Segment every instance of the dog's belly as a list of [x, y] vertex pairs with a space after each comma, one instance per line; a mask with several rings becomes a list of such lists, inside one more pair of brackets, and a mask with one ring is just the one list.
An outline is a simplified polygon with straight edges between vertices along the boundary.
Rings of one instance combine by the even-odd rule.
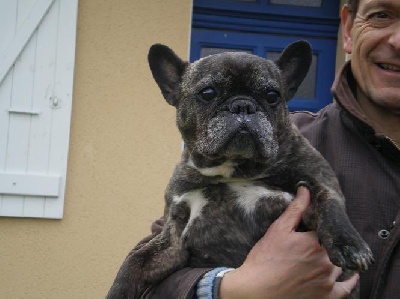
[[189, 206], [190, 212], [189, 220], [182, 234], [183, 245], [191, 252], [191, 265], [196, 267], [215, 266], [223, 266], [238, 267], [244, 260], [250, 250], [263, 235], [269, 226], [284, 210], [293, 198], [291, 194], [278, 190], [273, 190], [258, 183], [246, 182], [233, 182], [207, 187], [200, 190], [194, 190], [174, 199], [174, 204], [184, 204]]

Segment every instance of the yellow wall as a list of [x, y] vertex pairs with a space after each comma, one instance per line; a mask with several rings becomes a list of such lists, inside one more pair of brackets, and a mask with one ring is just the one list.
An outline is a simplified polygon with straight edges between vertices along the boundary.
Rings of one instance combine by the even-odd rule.
[[[147, 51], [151, 44], [159, 42], [169, 45], [182, 57], [188, 57], [191, 5], [188, 0], [80, 0], [71, 135], [64, 220], [53, 220], [0, 218], [0, 298], [103, 298], [110, 286], [120, 264], [127, 253], [140, 239], [148, 233], [151, 222], [162, 214], [164, 189], [181, 150], [181, 142], [175, 126], [174, 109], [165, 102], [152, 78], [147, 65]], [[338, 61], [343, 61], [343, 56], [339, 56]]]
[[147, 65], [147, 53], [151, 44], [159, 42], [170, 45], [182, 57], [188, 57], [191, 5], [187, 0], [116, 0], [110, 1], [80, 0], [72, 119], [70, 152], [69, 157], [64, 220], [53, 220], [0, 218], [0, 298], [104, 298], [120, 264], [127, 253], [149, 230], [151, 222], [162, 214], [164, 189], [181, 150], [181, 145], [174, 119], [174, 108], [165, 102], [152, 78]]

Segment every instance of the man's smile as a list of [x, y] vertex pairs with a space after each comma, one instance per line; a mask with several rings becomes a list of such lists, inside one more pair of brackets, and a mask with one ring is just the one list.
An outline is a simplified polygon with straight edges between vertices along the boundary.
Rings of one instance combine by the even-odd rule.
[[400, 72], [400, 66], [395, 65], [386, 63], [379, 63], [376, 65], [382, 69], [391, 71]]

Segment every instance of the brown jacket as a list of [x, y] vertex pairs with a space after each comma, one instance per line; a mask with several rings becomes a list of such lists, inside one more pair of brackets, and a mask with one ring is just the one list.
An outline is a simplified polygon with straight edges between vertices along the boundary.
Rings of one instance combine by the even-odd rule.
[[[400, 298], [400, 242], [400, 149], [386, 137], [375, 133], [355, 98], [351, 89], [356, 86], [352, 77], [349, 62], [344, 67], [334, 83], [332, 91], [336, 101], [315, 114], [304, 112], [293, 113], [292, 118], [304, 135], [323, 155], [329, 162], [337, 175], [347, 201], [347, 211], [354, 225], [371, 247], [376, 261], [367, 272], [361, 274], [361, 299], [373, 298], [378, 299], [388, 298], [393, 299]], [[177, 272], [147, 292], [142, 298], [195, 298], [196, 283], [208, 269], [196, 269], [186, 268]], [[162, 229], [163, 220], [159, 220], [154, 223], [152, 229], [154, 235]], [[151, 236], [143, 241], [149, 240]]]

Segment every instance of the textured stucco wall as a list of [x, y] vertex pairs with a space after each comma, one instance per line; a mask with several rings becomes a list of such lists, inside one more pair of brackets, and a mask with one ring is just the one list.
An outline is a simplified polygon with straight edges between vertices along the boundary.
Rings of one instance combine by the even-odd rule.
[[0, 218], [0, 298], [103, 298], [111, 283], [121, 262], [132, 246], [148, 233], [151, 222], [162, 214], [164, 189], [181, 150], [181, 142], [175, 127], [174, 108], [165, 103], [147, 67], [147, 52], [151, 44], [159, 42], [170, 45], [182, 57], [187, 58], [190, 31], [191, 1], [175, 0], [79, 0], [79, 11], [70, 152], [69, 157], [64, 219], [58, 220], [22, 219]]

